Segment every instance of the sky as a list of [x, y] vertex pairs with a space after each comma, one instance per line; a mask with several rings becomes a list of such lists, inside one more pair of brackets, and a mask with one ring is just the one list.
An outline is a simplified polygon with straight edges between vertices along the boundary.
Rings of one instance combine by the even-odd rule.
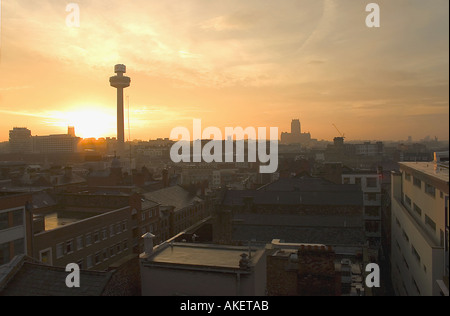
[[[72, 0], [80, 9], [80, 27], [68, 27], [66, 5], [72, 1], [52, 0], [1, 0], [0, 119], [0, 141], [8, 141], [8, 131], [14, 127], [27, 127], [36, 135], [67, 133], [67, 125], [74, 125], [77, 136], [85, 137], [116, 137], [116, 92], [109, 84], [109, 77], [114, 75], [114, 64], [125, 64], [132, 84], [125, 91], [125, 138], [146, 140], [169, 136], [172, 129], [179, 126], [192, 129], [193, 119], [202, 119], [202, 127], [215, 126], [223, 130], [227, 127], [278, 127], [279, 133], [290, 130], [291, 119], [300, 119], [303, 132], [310, 132], [313, 138], [330, 140], [339, 135], [333, 124], [350, 140], [366, 139], [379, 140], [403, 140], [410, 136], [416, 140], [428, 136], [448, 139], [449, 125], [449, 0], [240, 0], [137, 0], [129, 1], [107, 0]], [[366, 27], [366, 5], [375, 1], [380, 7], [380, 28]]]

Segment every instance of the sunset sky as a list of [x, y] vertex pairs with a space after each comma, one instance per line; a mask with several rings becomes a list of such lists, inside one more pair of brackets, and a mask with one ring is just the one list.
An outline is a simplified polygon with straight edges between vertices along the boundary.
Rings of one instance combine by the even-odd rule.
[[[280, 132], [289, 130], [292, 118], [300, 118], [303, 132], [311, 132], [313, 138], [331, 140], [338, 134], [332, 124], [336, 124], [348, 139], [397, 140], [411, 136], [417, 140], [429, 135], [448, 140], [449, 121], [449, 0], [223, 0], [137, 0], [129, 1], [107, 0], [2, 0], [0, 82], [0, 141], [8, 141], [8, 131], [16, 126], [30, 128], [33, 135], [67, 133], [67, 125], [74, 125], [77, 135], [83, 137], [116, 136], [116, 92], [109, 84], [116, 63], [127, 65], [127, 75], [131, 77], [131, 86], [125, 90], [130, 106], [131, 138], [146, 140], [169, 136], [171, 129], [178, 126], [192, 127], [192, 118], [202, 119], [203, 127], [278, 127]], [[381, 9], [381, 28], [368, 28], [365, 23], [366, 16], [365, 7], [370, 2], [377, 2]], [[66, 27], [66, 4], [76, 2], [80, 8], [80, 28]], [[127, 111], [124, 123], [127, 129]]]

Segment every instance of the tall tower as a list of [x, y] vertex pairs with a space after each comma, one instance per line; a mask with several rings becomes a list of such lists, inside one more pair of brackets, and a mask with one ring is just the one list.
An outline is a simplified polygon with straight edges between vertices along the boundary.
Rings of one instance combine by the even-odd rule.
[[117, 139], [118, 145], [117, 150], [121, 155], [124, 151], [124, 106], [123, 89], [130, 86], [130, 82], [131, 82], [130, 78], [123, 75], [126, 71], [126, 66], [122, 64], [116, 64], [114, 70], [117, 76], [110, 77], [110, 86], [117, 88]]
[[291, 123], [291, 134], [296, 135], [300, 135], [301, 133], [301, 127], [300, 120], [298, 119], [293, 119]]

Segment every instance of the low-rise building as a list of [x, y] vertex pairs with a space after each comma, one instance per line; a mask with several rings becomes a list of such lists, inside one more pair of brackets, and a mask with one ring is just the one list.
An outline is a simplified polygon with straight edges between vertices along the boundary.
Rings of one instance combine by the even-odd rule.
[[142, 296], [170, 296], [177, 295], [200, 296], [265, 296], [266, 280], [266, 269], [264, 249], [208, 244], [181, 242], [175, 242], [173, 238], [153, 248], [153, 235], [147, 233], [144, 237], [146, 241], [145, 252], [140, 255], [140, 261], [142, 292]]

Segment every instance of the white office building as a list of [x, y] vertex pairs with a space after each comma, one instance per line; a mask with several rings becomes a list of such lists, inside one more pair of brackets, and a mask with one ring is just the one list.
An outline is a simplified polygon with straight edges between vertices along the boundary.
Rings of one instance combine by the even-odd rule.
[[449, 185], [448, 152], [443, 153], [436, 153], [434, 162], [400, 162], [400, 171], [392, 174], [392, 189], [391, 245], [391, 265], [393, 286], [397, 295], [422, 296], [431, 296], [448, 295], [448, 205]]

